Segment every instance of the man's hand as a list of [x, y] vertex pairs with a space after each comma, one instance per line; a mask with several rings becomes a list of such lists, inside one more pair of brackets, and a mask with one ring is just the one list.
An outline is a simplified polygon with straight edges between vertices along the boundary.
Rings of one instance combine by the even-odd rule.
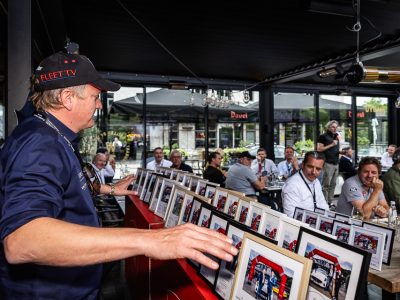
[[293, 157], [292, 162], [293, 170], [295, 171], [299, 170], [299, 163], [297, 158], [295, 157]]
[[371, 182], [370, 187], [371, 187], [375, 190], [383, 190], [384, 183], [378, 178], [374, 177]]
[[378, 204], [375, 208], [374, 210], [375, 214], [379, 216], [380, 217], [386, 217], [388, 216], [388, 212], [385, 208], [384, 206]]
[[186, 224], [167, 229], [155, 230], [148, 231], [147, 235], [143, 237], [142, 244], [144, 248], [144, 254], [150, 258], [159, 259], [170, 259], [187, 258], [192, 259], [212, 269], [218, 269], [218, 264], [203, 254], [205, 252], [224, 260], [231, 261], [234, 255], [237, 255], [238, 251], [232, 244], [232, 240], [220, 233], [209, 229], [191, 224]]

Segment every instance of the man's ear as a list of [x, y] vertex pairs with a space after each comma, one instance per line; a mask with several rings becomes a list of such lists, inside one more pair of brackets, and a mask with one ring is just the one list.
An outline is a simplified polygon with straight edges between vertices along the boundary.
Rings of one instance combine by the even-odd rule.
[[73, 102], [74, 92], [67, 88], [65, 89], [63, 89], [59, 95], [59, 100], [62, 106], [68, 110], [72, 110], [73, 106]]

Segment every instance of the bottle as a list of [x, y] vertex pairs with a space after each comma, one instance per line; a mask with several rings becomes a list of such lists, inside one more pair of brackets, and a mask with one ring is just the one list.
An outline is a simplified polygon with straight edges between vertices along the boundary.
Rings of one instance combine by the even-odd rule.
[[390, 201], [389, 218], [388, 217], [389, 226], [396, 227], [397, 225], [397, 211], [395, 203], [395, 201]]

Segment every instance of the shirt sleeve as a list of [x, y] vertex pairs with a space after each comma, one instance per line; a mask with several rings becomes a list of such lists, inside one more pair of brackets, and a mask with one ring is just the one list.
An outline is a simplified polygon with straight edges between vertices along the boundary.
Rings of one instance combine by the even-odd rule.
[[342, 188], [342, 192], [341, 192], [346, 200], [346, 202], [351, 202], [364, 199], [361, 188], [355, 183], [352, 181], [346, 180]]
[[298, 203], [298, 198], [299, 200], [298, 194], [300, 194], [296, 190], [295, 186], [292, 181], [292, 184], [285, 184], [282, 190], [282, 195], [283, 209], [285, 214], [290, 217], [293, 218], [294, 211], [297, 206], [299, 206]]
[[60, 141], [56, 142], [57, 138], [47, 138], [39, 133], [31, 136], [25, 142], [24, 146], [19, 148], [15, 147], [15, 155], [10, 155], [3, 166], [4, 174], [4, 196], [2, 206], [2, 213], [0, 221], [0, 236], [2, 240], [13, 231], [34, 219], [41, 217], [50, 217], [54, 218], [58, 217], [64, 206], [62, 195], [65, 187], [69, 182], [71, 174], [69, 159], [65, 151], [70, 151], [74, 155], [71, 149], [67, 149]]

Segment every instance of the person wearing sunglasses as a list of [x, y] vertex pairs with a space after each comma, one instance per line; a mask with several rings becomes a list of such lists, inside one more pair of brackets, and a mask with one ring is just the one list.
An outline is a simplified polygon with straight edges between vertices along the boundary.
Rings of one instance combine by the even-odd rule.
[[[87, 178], [90, 170], [82, 167], [83, 163], [78, 150], [79, 132], [94, 125], [93, 117], [97, 109], [101, 109], [100, 91], [117, 91], [121, 86], [101, 77], [87, 57], [76, 54], [66, 54], [60, 52], [45, 58], [37, 68], [32, 78], [31, 97], [27, 104], [33, 107], [32, 114], [26, 114], [7, 140], [0, 154], [0, 299], [97, 299], [102, 275], [102, 263], [138, 255], [143, 255], [157, 259], [191, 258], [215, 270], [219, 266], [202, 252], [206, 252], [221, 259], [230, 260], [237, 252], [230, 239], [222, 234], [190, 224], [162, 230], [146, 230], [131, 228], [99, 228], [99, 222], [93, 203]], [[126, 188], [133, 181], [131, 176], [114, 185], [94, 184], [100, 193], [112, 195], [130, 195], [136, 193]]]

